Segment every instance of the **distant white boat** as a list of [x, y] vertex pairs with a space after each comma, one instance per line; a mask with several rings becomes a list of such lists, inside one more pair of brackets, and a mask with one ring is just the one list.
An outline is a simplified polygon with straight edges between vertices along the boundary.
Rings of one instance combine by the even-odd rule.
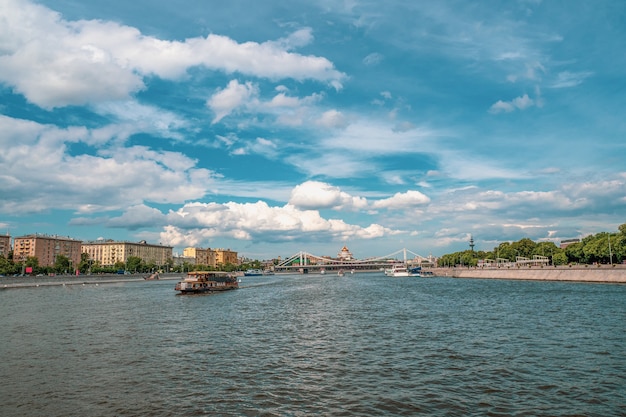
[[409, 272], [406, 266], [402, 264], [398, 264], [393, 266], [392, 270], [390, 275], [393, 277], [406, 277], [410, 276]]
[[341, 268], [338, 272], [338, 276], [341, 277], [345, 276], [344, 275], [344, 272]]

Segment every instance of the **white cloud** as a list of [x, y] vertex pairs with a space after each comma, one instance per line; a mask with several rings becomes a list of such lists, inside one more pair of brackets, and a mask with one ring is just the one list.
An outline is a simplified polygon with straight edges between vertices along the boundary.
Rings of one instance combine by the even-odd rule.
[[377, 168], [375, 163], [364, 164], [364, 158], [360, 155], [356, 153], [325, 153], [319, 154], [312, 152], [308, 153], [294, 153], [285, 157], [284, 161], [290, 164], [295, 168], [305, 173], [310, 177], [323, 176], [330, 178], [354, 178], [372, 174]]
[[272, 159], [276, 157], [277, 153], [278, 147], [274, 141], [267, 139], [258, 137], [253, 141], [247, 145], [247, 149], [255, 154], [262, 155], [268, 158]]
[[295, 187], [292, 191], [289, 203], [295, 207], [302, 209], [324, 209], [349, 210], [366, 208], [367, 202], [365, 198], [352, 196], [329, 184], [317, 181], [308, 181]]
[[[139, 204], [145, 201], [169, 203], [201, 198], [214, 181], [214, 176], [209, 170], [198, 168], [195, 160], [176, 152], [157, 151], [142, 147], [120, 148], [114, 143], [115, 137], [103, 138], [106, 133], [113, 135], [119, 132], [115, 129], [99, 129], [95, 131], [80, 127], [58, 128], [54, 126], [0, 116], [0, 141], [3, 151], [0, 161], [0, 195], [11, 195], [12, 199], [0, 199], [0, 212], [15, 212], [19, 206], [34, 212], [58, 208], [90, 211], [107, 210]], [[94, 155], [85, 154], [71, 155], [66, 146], [71, 143], [95, 143], [101, 146], [99, 153]]]
[[346, 116], [342, 112], [335, 110], [330, 110], [323, 113], [319, 118], [316, 123], [319, 127], [320, 126], [327, 128], [345, 128], [348, 124], [348, 120]]
[[187, 128], [189, 123], [174, 113], [153, 106], [142, 104], [134, 100], [125, 100], [127, 101], [106, 102], [98, 103], [93, 108], [100, 114], [113, 116], [121, 124], [125, 124], [132, 125], [134, 130], [141, 131], [145, 133], [152, 132], [164, 137], [169, 137], [181, 140], [185, 138], [176, 130]]
[[290, 96], [288, 96], [286, 91], [281, 91], [268, 102], [263, 105], [269, 108], [278, 108], [283, 107], [290, 108], [294, 108], [313, 105], [321, 100], [323, 96], [322, 94], [314, 94], [301, 98]]
[[435, 139], [440, 133], [430, 129], [418, 127], [405, 131], [394, 130], [394, 126], [370, 120], [366, 121], [362, 120], [351, 124], [344, 130], [339, 131], [334, 135], [323, 138], [320, 145], [326, 150], [345, 150], [362, 154], [382, 155], [395, 154], [399, 152], [420, 152], [431, 149], [431, 145], [436, 149]]
[[281, 38], [275, 42], [268, 42], [268, 44], [274, 44], [278, 47], [286, 50], [290, 50], [308, 45], [314, 40], [312, 28], [303, 28], [294, 32], [285, 38]]
[[[219, 90], [207, 100], [207, 105], [216, 115], [211, 123], [216, 123], [226, 116], [237, 111], [246, 112], [254, 112], [274, 116], [275, 123], [285, 126], [301, 126], [307, 121], [316, 124], [317, 110], [314, 105], [323, 99], [323, 94], [316, 93], [303, 97], [289, 96], [287, 90], [283, 85], [276, 89], [280, 92], [268, 100], [261, 100], [259, 86], [250, 82], [243, 84], [236, 80], [231, 80], [226, 88]], [[339, 113], [335, 118], [334, 123], [342, 123]]]
[[216, 123], [239, 107], [246, 107], [257, 101], [258, 93], [259, 95], [258, 86], [250, 82], [241, 85], [237, 80], [231, 80], [226, 88], [219, 90], [207, 101], [207, 105], [216, 115], [211, 123]]
[[387, 209], [407, 209], [426, 205], [430, 202], [430, 198], [418, 191], [410, 190], [404, 193], [397, 193], [393, 196], [389, 198], [376, 201], [372, 203], [372, 207], [378, 209], [382, 208]]
[[565, 71], [559, 73], [554, 81], [551, 86], [553, 88], [565, 88], [574, 87], [579, 85], [583, 83], [585, 79], [593, 75], [593, 72], [579, 72], [577, 73], [573, 72]]
[[333, 240], [344, 240], [352, 238], [371, 239], [398, 232], [376, 224], [364, 228], [360, 226], [347, 224], [342, 220], [322, 218], [317, 210], [301, 210], [291, 205], [272, 207], [261, 201], [254, 203], [237, 203], [231, 202], [223, 204], [211, 203], [188, 203], [175, 212], [170, 212], [167, 216], [169, 224], [161, 234], [161, 241], [174, 246], [197, 245], [204, 244], [214, 237], [233, 238], [244, 240], [267, 241], [293, 241], [303, 239], [309, 240], [316, 239], [324, 241]]
[[517, 109], [523, 110], [536, 104], [535, 103], [534, 100], [530, 98], [526, 93], [524, 96], [518, 97], [508, 102], [505, 102], [500, 100], [491, 106], [488, 112], [495, 114], [503, 112], [511, 112]]
[[137, 29], [111, 22], [95, 20], [66, 21], [59, 14], [42, 6], [21, 0], [5, 0], [0, 7], [0, 51], [0, 81], [12, 86], [31, 102], [45, 108], [50, 108], [106, 101], [126, 100], [134, 93], [144, 88], [142, 76], [153, 75], [168, 79], [176, 79], [184, 76], [189, 67], [202, 66], [208, 69], [274, 79], [291, 78], [298, 80], [310, 79], [327, 83], [338, 89], [346, 76], [335, 69], [332, 63], [323, 57], [298, 55], [285, 50], [308, 44], [312, 38], [310, 29], [299, 30], [283, 40], [261, 43], [251, 42], [239, 43], [227, 37], [211, 34], [206, 37], [190, 38], [183, 42], [163, 40], [141, 34]]
[[111, 219], [108, 223], [108, 227], [120, 227], [127, 228], [132, 230], [144, 227], [153, 228], [164, 224], [166, 217], [162, 212], [157, 209], [149, 207], [143, 204], [139, 204], [128, 208], [123, 214], [122, 216]]
[[367, 66], [374, 66], [380, 63], [383, 59], [384, 58], [382, 54], [378, 53], [372, 53], [368, 55], [363, 59], [363, 63]]

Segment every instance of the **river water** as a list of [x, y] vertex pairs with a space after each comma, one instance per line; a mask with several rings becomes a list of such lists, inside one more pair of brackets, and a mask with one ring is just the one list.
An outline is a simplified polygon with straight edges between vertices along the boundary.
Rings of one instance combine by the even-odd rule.
[[626, 416], [626, 285], [435, 278], [389, 278], [381, 274], [355, 274], [344, 277], [313, 275], [243, 277], [240, 290], [211, 295], [175, 296], [174, 280], [11, 289], [0, 291], [0, 415], [5, 416], [379, 416]]

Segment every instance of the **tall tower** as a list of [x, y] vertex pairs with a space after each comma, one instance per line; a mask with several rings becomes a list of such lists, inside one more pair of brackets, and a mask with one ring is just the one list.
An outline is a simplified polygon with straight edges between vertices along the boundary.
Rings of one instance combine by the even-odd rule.
[[469, 245], [472, 252], [474, 251], [474, 246], [475, 246], [473, 237], [471, 234], [470, 238]]

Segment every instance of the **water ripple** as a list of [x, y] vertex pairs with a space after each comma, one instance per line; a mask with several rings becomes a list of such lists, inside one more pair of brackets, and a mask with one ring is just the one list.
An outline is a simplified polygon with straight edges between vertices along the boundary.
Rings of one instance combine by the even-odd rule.
[[357, 274], [341, 279], [329, 276], [282, 276], [250, 278], [239, 291], [200, 297], [175, 297], [172, 282], [142, 282], [80, 287], [47, 287], [0, 292], [0, 314], [4, 318], [0, 334], [0, 414], [15, 416], [310, 416], [408, 416], [419, 415], [446, 416], [626, 416], [626, 331], [626, 286], [455, 279], [391, 279], [377, 274]]

